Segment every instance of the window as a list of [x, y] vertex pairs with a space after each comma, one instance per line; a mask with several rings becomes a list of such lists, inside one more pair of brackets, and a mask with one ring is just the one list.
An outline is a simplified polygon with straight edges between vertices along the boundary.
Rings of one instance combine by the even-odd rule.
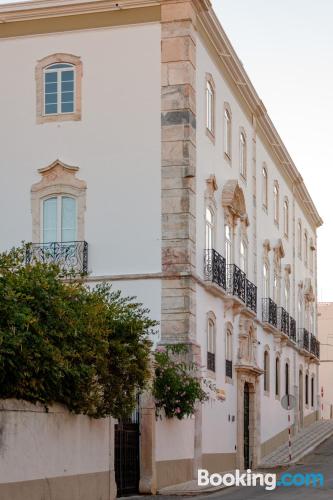
[[305, 405], [308, 405], [309, 403], [309, 377], [307, 373], [305, 376]]
[[227, 329], [226, 340], [226, 359], [230, 361], [232, 361], [233, 348], [232, 343], [232, 332], [230, 328]]
[[314, 243], [313, 245], [313, 240], [311, 237], [310, 242], [310, 258], [309, 263], [310, 267], [310, 271], [313, 272], [314, 268], [315, 250]]
[[287, 237], [289, 236], [289, 204], [287, 198], [284, 202], [283, 211], [284, 230], [284, 234], [286, 238]]
[[264, 208], [268, 209], [268, 176], [266, 167], [264, 166], [262, 170], [262, 196], [263, 204]]
[[215, 98], [214, 87], [211, 76], [207, 76], [206, 87], [206, 127], [210, 134], [214, 135], [214, 114]]
[[273, 299], [276, 304], [279, 305], [280, 301], [280, 278], [277, 273], [278, 272], [274, 272], [274, 276], [273, 293]]
[[313, 409], [314, 405], [314, 377], [312, 377], [311, 380], [311, 406]]
[[263, 269], [263, 297], [265, 298], [269, 298], [270, 296], [270, 292], [269, 273], [269, 268], [267, 264], [265, 263], [264, 262]]
[[306, 267], [308, 264], [308, 235], [306, 230], [304, 233], [304, 263]]
[[297, 309], [298, 321], [298, 328], [302, 328], [303, 326], [303, 311], [301, 298], [299, 296], [298, 301]]
[[231, 114], [230, 110], [225, 107], [224, 114], [224, 150], [225, 154], [230, 161], [231, 158]]
[[264, 353], [264, 390], [265, 392], [269, 392], [269, 369], [270, 371], [269, 364], [269, 352], [266, 350]]
[[245, 177], [246, 179], [247, 171], [247, 167], [246, 162], [247, 164], [247, 154], [246, 137], [244, 132], [241, 132], [240, 135], [240, 146], [239, 144], [240, 150], [240, 173], [244, 179]]
[[289, 365], [287, 362], [285, 365], [285, 394], [288, 395], [289, 395]]
[[273, 191], [274, 209], [274, 219], [275, 223], [279, 224], [279, 187], [277, 181], [275, 181]]
[[246, 242], [243, 240], [241, 240], [240, 245], [240, 267], [242, 271], [246, 274], [248, 274], [248, 248]]
[[58, 53], [46, 57], [39, 61], [36, 67], [37, 114], [37, 122], [41, 123], [54, 121], [77, 120], [81, 120], [81, 94], [82, 64], [79, 57], [69, 54]]
[[231, 229], [229, 225], [226, 225], [225, 228], [225, 252], [226, 264], [229, 265], [232, 263], [232, 236]]
[[275, 395], [278, 396], [280, 395], [280, 362], [279, 357], [276, 357], [275, 364]]
[[215, 372], [215, 354], [216, 348], [215, 327], [215, 323], [211, 316], [208, 319], [207, 344], [207, 367], [209, 371]]
[[298, 221], [297, 230], [297, 249], [299, 258], [303, 257], [302, 256], [302, 226], [301, 221]]
[[210, 250], [213, 248], [214, 244], [214, 228], [215, 230], [214, 223], [214, 215], [213, 211], [209, 208], [207, 206], [206, 211], [206, 237], [205, 235], [206, 240], [205, 245], [206, 243], [206, 250]]
[[55, 196], [43, 200], [42, 219], [42, 243], [59, 242], [72, 242], [77, 240], [76, 231], [76, 201], [74, 198], [66, 196]]
[[284, 306], [287, 312], [291, 311], [290, 310], [290, 289], [289, 282], [286, 278], [284, 284]]

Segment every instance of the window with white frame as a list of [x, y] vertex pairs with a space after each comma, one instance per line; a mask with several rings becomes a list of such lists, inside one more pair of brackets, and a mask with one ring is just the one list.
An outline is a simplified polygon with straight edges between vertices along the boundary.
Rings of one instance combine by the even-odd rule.
[[291, 311], [290, 310], [290, 287], [289, 280], [285, 279], [284, 286], [284, 306], [287, 312]]
[[230, 110], [226, 107], [225, 106], [224, 113], [224, 151], [226, 156], [230, 159], [231, 159], [231, 133], [232, 135], [231, 128], [231, 115]]
[[270, 361], [269, 354], [268, 350], [265, 350], [264, 355], [264, 390], [266, 393], [269, 392], [270, 380]]
[[285, 365], [285, 394], [288, 395], [290, 394], [290, 381], [289, 364], [288, 361]]
[[287, 237], [289, 236], [289, 203], [287, 199], [285, 199], [283, 208], [283, 212], [284, 230], [284, 236]]
[[275, 270], [274, 274], [273, 289], [273, 300], [278, 306], [280, 302], [280, 278], [277, 272]]
[[229, 328], [227, 328], [226, 337], [226, 360], [231, 361], [232, 361], [233, 348], [232, 341], [232, 330]]
[[298, 328], [303, 328], [303, 306], [302, 301], [300, 296], [298, 297], [297, 310], [297, 316], [298, 316], [297, 320], [298, 324]]
[[266, 166], [264, 165], [262, 169], [262, 200], [263, 206], [266, 210], [268, 207], [268, 174]]
[[214, 319], [210, 316], [208, 317], [207, 334], [207, 367], [209, 371], [215, 372], [215, 365], [216, 345], [216, 336], [215, 323]]
[[209, 132], [213, 135], [214, 133], [214, 100], [215, 102], [214, 89], [212, 83], [209, 79], [206, 82], [206, 127]]
[[246, 274], [248, 274], [248, 248], [247, 243], [243, 240], [245, 239], [241, 239], [240, 244], [240, 267], [242, 271]]
[[245, 134], [242, 130], [240, 133], [240, 142], [239, 146], [240, 150], [240, 173], [243, 178], [246, 178], [247, 172], [247, 151], [246, 138]]
[[275, 396], [277, 396], [277, 398], [280, 394], [280, 360], [278, 356], [276, 356], [275, 363]]
[[311, 406], [313, 409], [314, 405], [314, 376], [312, 376], [311, 379]]
[[279, 187], [277, 181], [275, 181], [273, 189], [273, 193], [274, 209], [274, 219], [275, 223], [279, 224]]
[[306, 267], [308, 264], [308, 235], [306, 230], [304, 233], [304, 263]]
[[299, 219], [297, 226], [297, 252], [300, 259], [302, 256], [302, 224], [300, 220]]
[[214, 241], [215, 225], [214, 218], [215, 218], [213, 210], [209, 207], [207, 207], [206, 210], [206, 219], [205, 240], [206, 250], [211, 250], [214, 246]]
[[229, 225], [227, 223], [225, 226], [225, 254], [226, 264], [228, 265], [232, 264], [232, 231]]
[[54, 63], [44, 69], [44, 115], [53, 115], [71, 113], [75, 113], [75, 68], [72, 64], [62, 63]]
[[270, 296], [270, 287], [269, 272], [269, 268], [267, 263], [264, 263], [263, 268], [263, 297], [265, 298], [269, 298]]
[[314, 268], [315, 251], [312, 237], [310, 240], [310, 260], [309, 258], [310, 271], [313, 272]]
[[77, 240], [77, 211], [75, 197], [57, 195], [42, 200], [42, 208], [41, 212], [42, 216], [42, 220], [41, 235], [43, 243], [58, 242], [72, 242]]
[[305, 405], [308, 406], [309, 402], [309, 377], [308, 373], [306, 373], [305, 378]]

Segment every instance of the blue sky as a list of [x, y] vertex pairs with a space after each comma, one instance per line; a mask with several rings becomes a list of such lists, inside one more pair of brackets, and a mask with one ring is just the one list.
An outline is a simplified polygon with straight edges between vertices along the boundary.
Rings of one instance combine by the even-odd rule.
[[319, 241], [318, 245], [319, 301], [333, 301], [333, 287], [331, 283], [331, 260], [333, 232], [333, 217], [332, 210], [333, 190], [332, 157], [333, 83], [333, 0], [213, 0], [213, 4], [223, 26], [247, 71], [292, 157], [303, 177], [325, 223], [324, 227], [319, 230]]

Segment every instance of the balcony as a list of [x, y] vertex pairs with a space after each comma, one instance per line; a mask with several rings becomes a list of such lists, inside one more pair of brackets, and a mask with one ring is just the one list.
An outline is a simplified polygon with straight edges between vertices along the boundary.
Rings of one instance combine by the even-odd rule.
[[246, 303], [247, 307], [251, 309], [252, 311], [256, 313], [257, 311], [257, 288], [252, 282], [247, 279], [246, 280]]
[[226, 376], [232, 379], [233, 375], [233, 369], [232, 371], [233, 365], [233, 364], [231, 360], [226, 359]]
[[296, 342], [296, 323], [295, 319], [290, 316], [289, 325], [289, 333], [290, 339], [294, 342]]
[[50, 264], [57, 264], [61, 269], [67, 273], [82, 274], [87, 274], [88, 270], [88, 243], [85, 241], [74, 241], [70, 242], [35, 243], [27, 245], [26, 252], [26, 263], [30, 264], [35, 261]]
[[315, 336], [311, 334], [310, 337], [310, 351], [315, 357], [319, 359], [320, 357], [320, 343]]
[[262, 321], [269, 324], [274, 327], [277, 328], [277, 306], [275, 302], [271, 299], [269, 298], [266, 298], [262, 299]]
[[277, 319], [278, 329], [283, 333], [288, 336], [290, 335], [290, 331], [289, 316], [288, 312], [282, 307], [278, 307], [277, 312]]
[[226, 290], [226, 262], [224, 257], [220, 255], [217, 251], [213, 249], [205, 250], [204, 271], [204, 279], [212, 282], [216, 284], [225, 290]]
[[298, 331], [298, 344], [300, 348], [305, 350], [308, 351], [310, 350], [310, 335], [308, 331], [304, 328], [300, 328]]
[[233, 264], [227, 266], [228, 268], [227, 273], [228, 271], [228, 283], [227, 290], [229, 294], [238, 297], [242, 302], [246, 303], [246, 281], [247, 283], [246, 275], [239, 267]]
[[207, 369], [213, 372], [215, 372], [215, 354], [210, 352], [207, 352]]

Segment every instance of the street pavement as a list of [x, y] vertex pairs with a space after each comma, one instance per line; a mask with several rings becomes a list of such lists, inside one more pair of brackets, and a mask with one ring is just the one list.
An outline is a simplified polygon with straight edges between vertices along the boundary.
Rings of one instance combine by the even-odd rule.
[[[324, 477], [324, 483], [323, 487], [307, 487], [303, 486], [299, 487], [293, 486], [289, 487], [279, 486], [273, 491], [269, 491], [262, 487], [235, 487], [227, 488], [219, 492], [203, 495], [194, 496], [196, 500], [214, 499], [229, 500], [263, 500], [267, 499], [272, 500], [307, 500], [333, 500], [333, 437], [326, 441], [310, 454], [295, 465], [287, 469], [284, 469], [283, 472], [287, 471], [293, 474], [300, 473], [304, 474], [313, 473], [322, 473]], [[150, 500], [154, 499], [165, 500], [173, 500], [188, 499], [188, 496], [149, 496], [139, 496], [140, 500]], [[271, 470], [266, 472], [276, 472], [280, 475], [281, 471], [277, 471]]]

